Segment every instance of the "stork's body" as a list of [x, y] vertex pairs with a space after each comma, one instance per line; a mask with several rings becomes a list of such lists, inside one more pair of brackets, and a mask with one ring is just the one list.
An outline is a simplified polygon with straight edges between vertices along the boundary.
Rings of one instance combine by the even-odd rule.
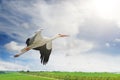
[[20, 53], [15, 55], [14, 57], [17, 57], [23, 54], [29, 50], [31, 49], [38, 50], [40, 51], [41, 57], [40, 56], [41, 62], [42, 64], [46, 64], [48, 62], [50, 54], [51, 54], [52, 48], [52, 40], [53, 40], [60, 37], [66, 37], [69, 35], [65, 35], [59, 34], [51, 38], [46, 38], [41, 36], [41, 31], [40, 31], [36, 32], [36, 33], [32, 38], [28, 38], [26, 41], [27, 47], [26, 47], [23, 49], [22, 49]]

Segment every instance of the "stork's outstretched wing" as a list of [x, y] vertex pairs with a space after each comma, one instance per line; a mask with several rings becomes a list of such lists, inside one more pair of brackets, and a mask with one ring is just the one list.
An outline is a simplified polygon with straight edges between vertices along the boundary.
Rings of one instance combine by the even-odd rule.
[[43, 38], [41, 34], [41, 31], [40, 31], [36, 32], [36, 34], [32, 37], [27, 39], [26, 42], [27, 46], [31, 45], [33, 42], [37, 41], [41, 41]]
[[35, 50], [39, 50], [41, 55], [40, 57], [41, 61], [41, 63], [45, 65], [48, 61], [52, 50], [52, 42], [48, 42], [48, 43], [40, 47], [34, 48]]
[[43, 39], [42, 34], [41, 36], [41, 31], [37, 31], [39, 32], [36, 32], [35, 36], [33, 37], [34, 41], [32, 42], [37, 41]]

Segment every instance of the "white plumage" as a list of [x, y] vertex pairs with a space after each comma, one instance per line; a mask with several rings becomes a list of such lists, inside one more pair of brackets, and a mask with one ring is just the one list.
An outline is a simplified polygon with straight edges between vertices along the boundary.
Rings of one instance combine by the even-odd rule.
[[60, 37], [68, 37], [68, 35], [59, 34], [51, 38], [46, 38], [41, 36], [41, 31], [43, 30], [41, 30], [37, 32], [36, 33], [33, 37], [27, 39], [26, 41], [27, 47], [25, 47], [25, 48], [21, 50], [19, 54], [14, 55], [14, 57], [17, 57], [23, 54], [29, 50], [34, 49], [35, 50], [39, 50], [41, 55], [40, 57], [41, 61], [42, 64], [46, 64], [48, 62], [50, 54], [51, 54], [52, 48], [52, 40], [53, 40]]

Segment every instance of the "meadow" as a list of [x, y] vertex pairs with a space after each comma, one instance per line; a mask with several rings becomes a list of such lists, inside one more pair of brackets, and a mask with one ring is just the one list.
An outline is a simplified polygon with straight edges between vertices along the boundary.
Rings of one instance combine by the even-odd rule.
[[120, 74], [116, 73], [104, 73], [106, 72], [102, 73], [94, 73], [80, 72], [26, 72], [22, 71], [20, 72], [4, 72], [0, 73], [0, 80], [120, 80]]

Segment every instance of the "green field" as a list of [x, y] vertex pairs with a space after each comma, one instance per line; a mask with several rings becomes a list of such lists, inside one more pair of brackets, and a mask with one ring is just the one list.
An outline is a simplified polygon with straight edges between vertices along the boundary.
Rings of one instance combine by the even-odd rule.
[[110, 73], [91, 73], [77, 72], [4, 72], [0, 73], [0, 80], [120, 80], [120, 74]]

